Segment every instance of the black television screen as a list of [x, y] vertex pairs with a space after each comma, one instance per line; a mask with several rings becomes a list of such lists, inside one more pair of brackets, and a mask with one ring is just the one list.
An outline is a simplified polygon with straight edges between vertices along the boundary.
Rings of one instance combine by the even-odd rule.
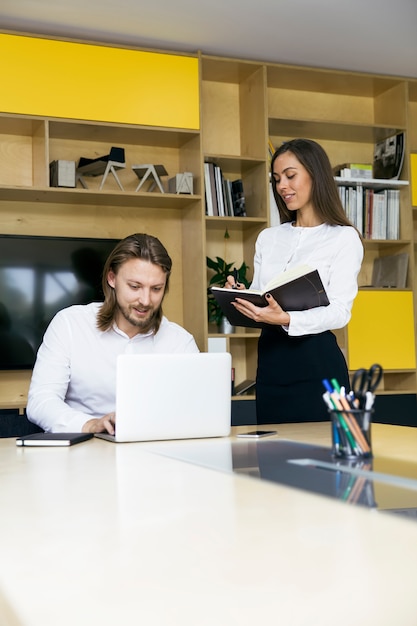
[[102, 271], [106, 258], [119, 240], [109, 239], [0, 235], [0, 370], [32, 369], [37, 352], [48, 324], [57, 311], [74, 304], [85, 304], [95, 301], [102, 301], [103, 296], [101, 286]]

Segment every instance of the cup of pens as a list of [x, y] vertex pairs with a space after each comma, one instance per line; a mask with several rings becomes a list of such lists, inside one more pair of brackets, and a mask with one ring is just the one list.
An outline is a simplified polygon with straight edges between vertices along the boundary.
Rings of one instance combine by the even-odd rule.
[[329, 410], [332, 424], [332, 450], [333, 456], [337, 458], [355, 459], [372, 458], [372, 453], [371, 434], [372, 410], [350, 409], [349, 411]]
[[339, 458], [353, 459], [372, 458], [371, 426], [375, 396], [374, 392], [381, 380], [383, 372], [381, 365], [375, 364], [368, 369], [360, 369], [355, 372], [352, 379], [352, 389], [347, 394], [345, 389], [339, 386], [335, 379], [323, 380], [323, 384], [326, 390], [322, 397], [328, 407], [331, 420], [332, 436], [332, 452], [334, 457]]

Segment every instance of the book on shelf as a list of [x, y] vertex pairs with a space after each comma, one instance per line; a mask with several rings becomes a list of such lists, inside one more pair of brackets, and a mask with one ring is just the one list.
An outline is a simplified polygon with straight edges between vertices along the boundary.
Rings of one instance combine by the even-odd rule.
[[241, 178], [232, 181], [232, 189], [233, 211], [235, 216], [242, 217], [246, 217], [246, 203], [243, 182]]
[[21, 446], [40, 447], [49, 446], [53, 447], [58, 446], [69, 446], [77, 444], [93, 438], [93, 434], [87, 433], [49, 433], [46, 432], [42, 433], [37, 433], [16, 438], [16, 445]]
[[383, 190], [379, 191], [374, 191], [373, 195], [372, 210], [372, 216], [370, 238], [376, 240], [382, 240], [387, 239], [387, 190]]
[[245, 379], [245, 380], [234, 387], [234, 395], [238, 395], [236, 396], [243, 395], [249, 393], [254, 394], [256, 386], [256, 381], [251, 379]]
[[400, 191], [397, 189], [387, 189], [387, 210], [388, 214], [387, 223], [387, 239], [392, 240], [398, 240], [400, 237]]
[[411, 153], [410, 156], [410, 173], [411, 183], [412, 205], [417, 208], [417, 153]]
[[206, 215], [210, 216], [229, 217], [239, 217], [246, 216], [245, 196], [244, 192], [242, 179], [231, 181], [225, 178], [220, 167], [212, 162], [204, 162]]
[[371, 162], [370, 164], [364, 163], [344, 163], [333, 168], [334, 175], [343, 178], [362, 179], [360, 178], [368, 179], [372, 179], [373, 175], [373, 166]]
[[382, 190], [378, 191], [371, 189], [366, 189], [364, 193], [364, 224], [364, 236], [370, 239], [391, 240], [395, 240], [399, 239], [399, 227], [400, 211], [399, 190], [395, 189]]
[[225, 207], [226, 215], [233, 217], [234, 215], [233, 205], [232, 190], [232, 183], [230, 180], [223, 178], [223, 191], [225, 203]]
[[318, 271], [306, 265], [302, 265], [282, 273], [269, 282], [263, 291], [251, 289], [239, 290], [228, 289], [214, 286], [209, 289], [220, 306], [224, 314], [233, 326], [261, 328], [266, 324], [257, 322], [240, 313], [232, 304], [237, 297], [244, 299], [260, 307], [264, 307], [268, 305], [266, 294], [271, 294], [284, 310], [289, 311], [305, 310], [321, 306], [327, 306], [329, 301]]
[[342, 205], [348, 218], [352, 223], [362, 234], [366, 239], [398, 240], [400, 232], [400, 190], [391, 188], [378, 190], [368, 188], [359, 184], [353, 187], [349, 186], [339, 185], [338, 190]]
[[213, 212], [214, 216], [219, 216], [219, 206], [217, 190], [216, 183], [215, 163], [209, 163], [209, 171], [210, 179], [211, 193], [213, 204]]
[[268, 146], [269, 160], [271, 161], [274, 154], [275, 154], [276, 150], [270, 137], [268, 140]]
[[204, 164], [204, 178], [205, 186], [204, 184], [205, 192], [205, 205], [206, 205], [205, 209], [206, 215], [210, 216], [214, 216], [213, 202], [211, 190], [209, 164], [210, 163], [206, 162]]
[[400, 132], [376, 143], [374, 147], [373, 176], [376, 179], [399, 179], [404, 161], [405, 141], [405, 132]]
[[61, 187], [76, 188], [76, 172], [75, 161], [63, 160], [54, 160], [49, 164], [50, 174], [50, 187]]
[[210, 162], [204, 162], [205, 182], [206, 211], [207, 216], [219, 216], [217, 195], [215, 177], [215, 167], [214, 163]]
[[409, 261], [409, 257], [408, 253], [399, 253], [401, 254], [388, 255], [374, 259], [372, 277], [372, 286], [378, 288], [392, 288], [405, 289], [406, 285], [407, 274]]

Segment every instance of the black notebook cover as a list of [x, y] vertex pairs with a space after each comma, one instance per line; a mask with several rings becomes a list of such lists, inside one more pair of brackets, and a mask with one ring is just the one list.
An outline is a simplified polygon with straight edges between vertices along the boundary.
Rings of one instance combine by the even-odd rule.
[[16, 438], [16, 445], [19, 446], [70, 446], [87, 440], [93, 438], [93, 434], [85, 433], [36, 433], [34, 434]]
[[[287, 283], [274, 288], [268, 291], [285, 311], [298, 311], [305, 310], [321, 306], [327, 306], [329, 301], [317, 269], [306, 274], [294, 279]], [[232, 303], [236, 297], [245, 299], [260, 307], [268, 306], [265, 294], [259, 294], [222, 288], [211, 287], [211, 292], [217, 301], [226, 317], [233, 326], [239, 326], [261, 328], [267, 324], [257, 322], [247, 317], [236, 310]]]

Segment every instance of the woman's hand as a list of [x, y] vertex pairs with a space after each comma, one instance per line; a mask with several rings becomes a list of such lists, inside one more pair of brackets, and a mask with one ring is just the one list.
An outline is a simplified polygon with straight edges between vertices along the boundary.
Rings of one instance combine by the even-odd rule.
[[224, 286], [224, 288], [231, 289], [235, 289], [241, 290], [245, 289], [245, 285], [241, 283], [239, 283], [235, 281], [235, 277], [233, 275], [229, 275], [226, 282]]
[[290, 324], [290, 317], [289, 313], [284, 311], [281, 307], [271, 295], [267, 293], [266, 297], [269, 304], [265, 307], [259, 307], [246, 300], [241, 299], [237, 296], [235, 301], [231, 303], [236, 309], [247, 317], [257, 322], [287, 326]]
[[116, 434], [115, 433], [115, 412], [106, 415], [101, 418], [94, 418], [89, 420], [83, 425], [82, 432], [87, 433], [99, 433], [106, 432], [112, 435]]

